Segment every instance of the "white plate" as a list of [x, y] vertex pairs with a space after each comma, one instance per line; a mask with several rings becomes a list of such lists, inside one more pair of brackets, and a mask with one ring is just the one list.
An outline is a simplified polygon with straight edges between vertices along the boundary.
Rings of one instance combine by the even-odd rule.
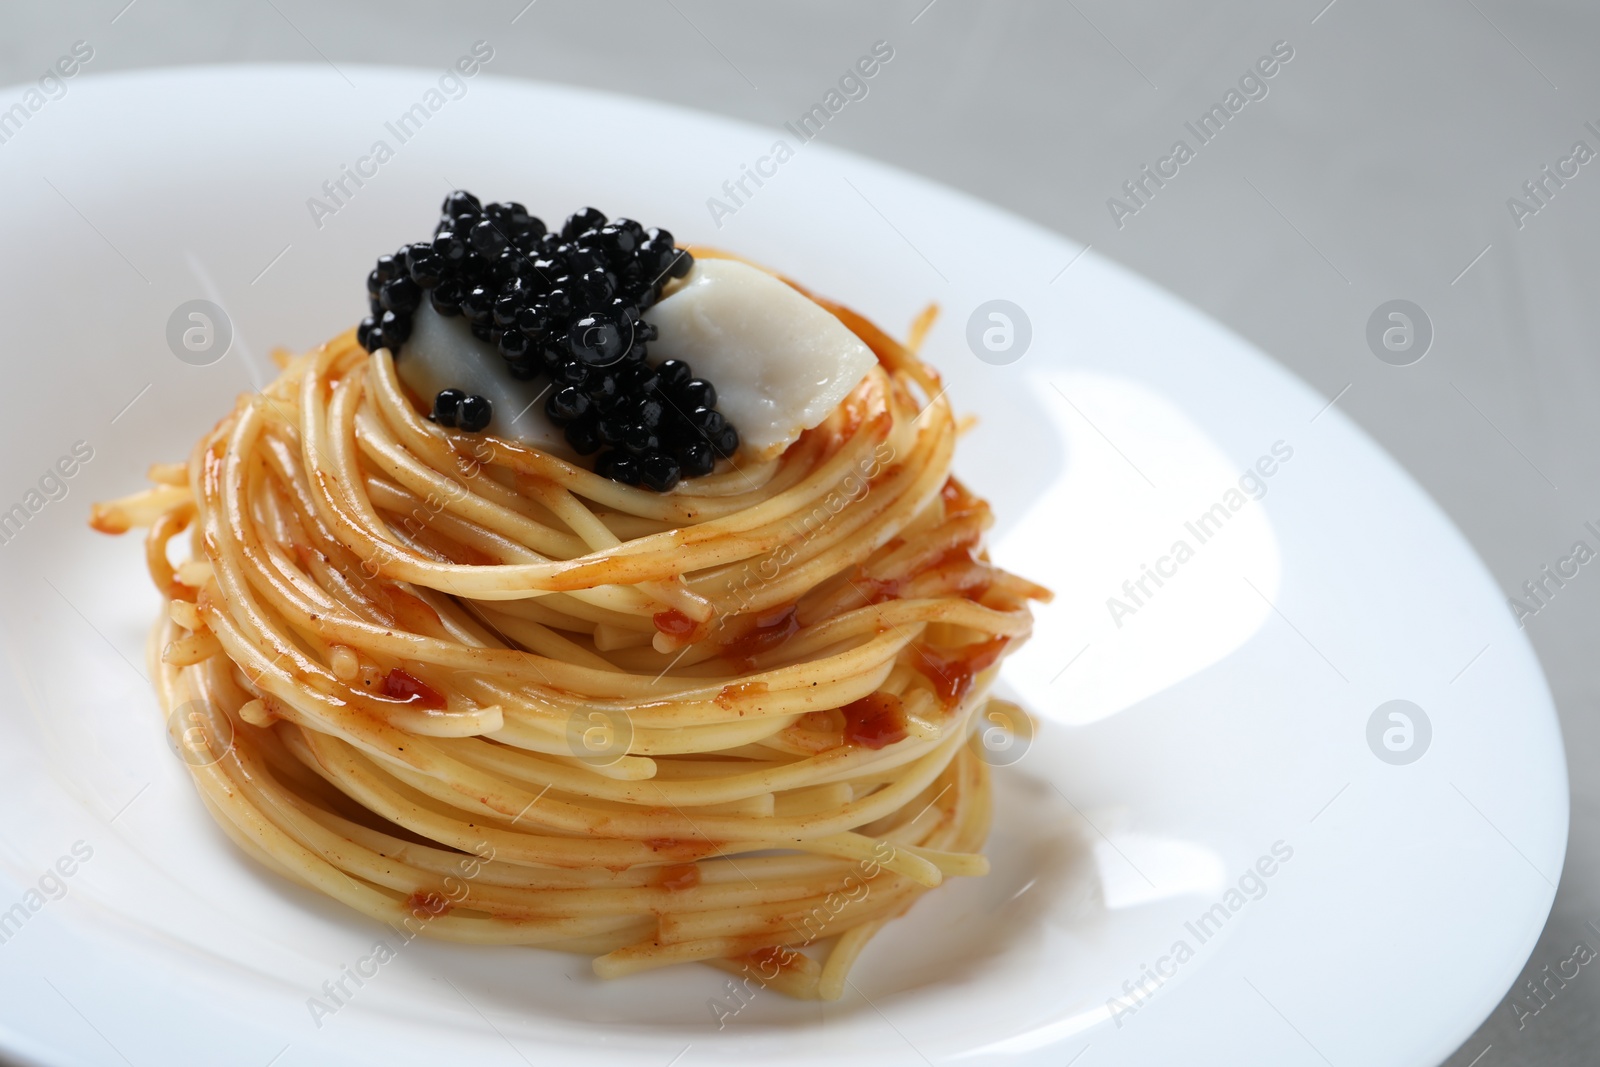
[[[327, 67], [246, 67], [81, 79], [0, 149], [0, 326], [8, 374], [0, 510], [11, 507], [80, 439], [94, 454], [0, 551], [6, 685], [0, 753], [0, 910], [25, 902], [0, 953], [0, 1046], [27, 1062], [309, 1064], [722, 1063], [989, 1063], [1088, 1064], [1434, 1064], [1490, 1011], [1532, 948], [1559, 879], [1568, 824], [1564, 762], [1551, 701], [1529, 646], [1467, 543], [1409, 478], [1335, 409], [1239, 339], [1140, 279], [1016, 218], [911, 176], [778, 133], [649, 104], [478, 75], [403, 145], [384, 127], [439, 83], [438, 72], [345, 68], [354, 90]], [[149, 460], [179, 458], [240, 391], [266, 380], [269, 347], [314, 345], [361, 314], [363, 276], [375, 254], [428, 232], [438, 199], [452, 185], [525, 202], [548, 219], [589, 203], [753, 256], [853, 305], [898, 333], [928, 299], [946, 309], [927, 345], [959, 408], [982, 417], [963, 445], [960, 471], [997, 506], [996, 556], [1062, 594], [1006, 677], [1046, 722], [1030, 751], [999, 774], [992, 875], [934, 892], [870, 946], [846, 1001], [825, 1006], [760, 995], [719, 1031], [707, 1006], [725, 977], [697, 968], [602, 985], [581, 959], [526, 950], [412, 943], [318, 1028], [306, 1000], [393, 932], [260, 871], [216, 831], [166, 742], [143, 672], [142, 640], [158, 601], [143, 577], [137, 540], [107, 540], [85, 529], [88, 502], [135, 488]], [[196, 297], [223, 304], [237, 329], [231, 352], [209, 367], [180, 362], [164, 341], [172, 309]], [[968, 316], [989, 299], [1014, 301], [1031, 321], [1031, 346], [1008, 366], [979, 361], [967, 344]], [[1366, 741], [1372, 712], [1395, 698], [1421, 706], [1432, 726], [1427, 755], [1407, 766], [1381, 762]], [[705, 203], [779, 137], [796, 151], [718, 227]], [[396, 151], [319, 229], [306, 203], [382, 138]], [[59, 882], [66, 894], [28, 912], [25, 890], [77, 842], [93, 855]], [[1172, 575], [1124, 616], [1106, 605], [1147, 563]], [[1128, 1012], [1109, 1001], [1157, 965], [1172, 975]], [[1260, 501], [1227, 491], [1281, 441]], [[1242, 504], [1204, 545], [1183, 523], [1230, 501]], [[1293, 855], [1265, 879], [1244, 877], [1274, 846]], [[1188, 925], [1220, 903], [1204, 944]], [[1181, 538], [1194, 558], [1160, 563]]]

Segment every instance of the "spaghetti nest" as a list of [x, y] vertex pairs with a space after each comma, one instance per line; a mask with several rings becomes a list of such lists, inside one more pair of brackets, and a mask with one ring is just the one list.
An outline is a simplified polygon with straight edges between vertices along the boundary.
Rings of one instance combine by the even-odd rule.
[[367, 355], [348, 334], [293, 360], [267, 390], [243, 398], [182, 463], [152, 467], [153, 489], [95, 508], [94, 526], [112, 533], [148, 525], [147, 565], [168, 606], [152, 635], [150, 655], [171, 732], [217, 822], [242, 849], [276, 872], [404, 930], [462, 942], [535, 945], [588, 954], [604, 978], [685, 961], [707, 961], [798, 997], [836, 998], [866, 941], [947, 875], [983, 875], [990, 802], [987, 768], [971, 736], [998, 660], [1030, 632], [1029, 602], [1048, 593], [991, 565], [980, 543], [992, 513], [949, 475], [957, 425], [932, 369], [852, 311], [820, 301], [875, 351], [879, 362], [839, 408], [775, 459], [695, 479], [664, 495], [629, 487], [515, 442], [435, 426], [403, 387], [387, 349]]

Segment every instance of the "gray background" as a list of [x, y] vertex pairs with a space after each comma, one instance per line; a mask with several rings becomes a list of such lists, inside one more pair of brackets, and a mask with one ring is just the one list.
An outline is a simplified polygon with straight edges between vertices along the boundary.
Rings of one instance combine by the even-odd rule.
[[[1600, 515], [1600, 428], [1590, 414], [1600, 396], [1600, 312], [1591, 294], [1600, 278], [1600, 159], [1587, 165], [1518, 229], [1506, 201], [1581, 138], [1600, 151], [1600, 63], [1600, 5], [1552, 0], [1357, 0], [966, 3], [961, 0], [746, 4], [693, 0], [605, 3], [547, 0], [442, 5], [400, 0], [370, 6], [321, 0], [99, 0], [0, 9], [0, 85], [34, 79], [77, 38], [97, 48], [89, 74], [156, 65], [273, 61], [445, 65], [472, 36], [495, 41], [494, 72], [634, 93], [775, 126], [805, 111], [875, 39], [890, 40], [897, 53], [866, 99], [827, 125], [823, 140], [947, 182], [1079, 240], [1150, 278], [1227, 324], [1340, 404], [1423, 483], [1477, 547], [1508, 596], [1567, 550]], [[1570, 849], [1552, 917], [1521, 978], [1569, 956], [1580, 939], [1600, 949], [1600, 794], [1587, 770], [1600, 752], [1592, 642], [1600, 632], [1600, 579], [1579, 576], [1527, 625], [1560, 709], [1574, 787]], [[1448, 1064], [1594, 1064], [1600, 1044], [1600, 979], [1587, 969], [1522, 1028], [1504, 1002]], [[1119, 230], [1105, 204], [1280, 39], [1296, 56], [1228, 129]], [[1437, 333], [1428, 357], [1409, 367], [1386, 366], [1367, 349], [1364, 324], [1377, 305], [1400, 297], [1423, 306]], [[1428, 960], [1394, 960], [1424, 985]]]

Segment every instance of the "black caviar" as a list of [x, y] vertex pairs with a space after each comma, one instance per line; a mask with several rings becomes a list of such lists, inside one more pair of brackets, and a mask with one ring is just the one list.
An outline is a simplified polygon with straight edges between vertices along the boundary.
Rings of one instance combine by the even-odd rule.
[[487, 427], [492, 417], [492, 407], [490, 401], [480, 395], [468, 395], [461, 400], [457, 412], [457, 425], [463, 430], [470, 432], [479, 432]]
[[[667, 492], [683, 478], [703, 476], [738, 449], [739, 433], [717, 409], [717, 389], [680, 360], [650, 365], [646, 348], [658, 333], [643, 317], [669, 279], [684, 277], [693, 265], [692, 255], [676, 246], [672, 233], [623, 218], [609, 219], [592, 206], [573, 213], [556, 232], [515, 202], [484, 204], [470, 192], [456, 189], [445, 198], [433, 238], [380, 257], [366, 280], [371, 313], [358, 327], [357, 339], [369, 352], [386, 347], [398, 359], [411, 330], [412, 316], [425, 299], [439, 315], [464, 317], [476, 337], [498, 348], [510, 376], [518, 380], [551, 379], [544, 411], [580, 455], [595, 455], [594, 470], [606, 478]], [[476, 433], [492, 420], [489, 400], [448, 388], [435, 396], [432, 420]]]
[[434, 401], [432, 415], [433, 421], [447, 427], [456, 427], [460, 405], [466, 395], [461, 389], [447, 388], [437, 394]]
[[457, 388], [447, 388], [436, 394], [429, 419], [440, 425], [472, 432], [478, 432], [486, 428], [492, 419], [492, 404], [487, 398], [477, 395], [470, 395]]

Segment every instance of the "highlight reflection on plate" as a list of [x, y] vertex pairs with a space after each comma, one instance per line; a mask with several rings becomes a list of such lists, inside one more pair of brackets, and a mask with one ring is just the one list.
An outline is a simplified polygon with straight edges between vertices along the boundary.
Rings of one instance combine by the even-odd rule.
[[[1269, 615], [1281, 576], [1278, 548], [1263, 502], [1277, 478], [1292, 474], [1293, 445], [1282, 439], [1262, 443], [1262, 454], [1242, 470], [1180, 407], [1134, 380], [1076, 369], [1064, 373], [1034, 372], [1029, 385], [1057, 410], [1052, 426], [1068, 459], [1061, 475], [1045, 488], [1003, 541], [999, 552], [1035, 563], [1035, 579], [1055, 590], [1058, 600], [1042, 613], [1034, 644], [1011, 662], [1007, 677], [1029, 706], [1053, 719], [1080, 726], [1113, 714], [1206, 668], [1243, 645]], [[1063, 666], [1059, 650], [1078, 648]]]

